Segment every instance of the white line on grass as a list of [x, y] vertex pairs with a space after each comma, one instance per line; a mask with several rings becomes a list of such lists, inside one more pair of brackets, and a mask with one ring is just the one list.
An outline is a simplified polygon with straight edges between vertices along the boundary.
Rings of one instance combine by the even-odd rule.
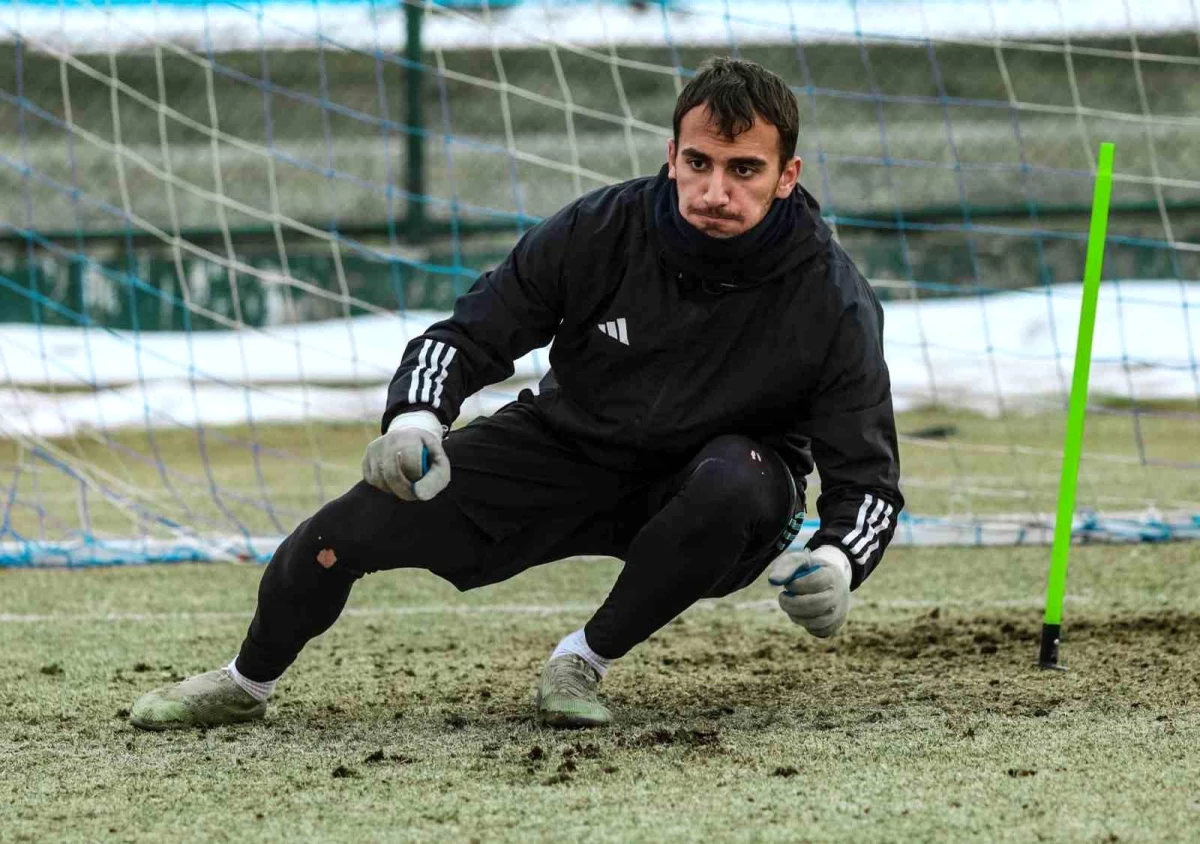
[[[561, 604], [518, 604], [472, 605], [445, 604], [380, 606], [346, 609], [342, 617], [369, 617], [431, 615], [545, 615], [588, 613], [596, 610], [596, 605], [585, 603], [565, 603]], [[75, 613], [29, 614], [0, 613], [0, 624], [49, 624], [111, 622], [214, 621], [251, 618], [252, 613], [227, 611], [185, 611], [170, 613]], [[940, 599], [891, 599], [863, 601], [862, 605], [869, 609], [906, 609], [921, 610], [946, 607], [977, 609], [1038, 609], [1044, 604], [1040, 598], [1029, 598], [988, 600]], [[754, 611], [775, 610], [778, 606], [773, 598], [751, 601], [701, 601], [692, 609], [707, 611]], [[1068, 597], [1066, 602], [1077, 605], [1091, 603], [1087, 597]]]

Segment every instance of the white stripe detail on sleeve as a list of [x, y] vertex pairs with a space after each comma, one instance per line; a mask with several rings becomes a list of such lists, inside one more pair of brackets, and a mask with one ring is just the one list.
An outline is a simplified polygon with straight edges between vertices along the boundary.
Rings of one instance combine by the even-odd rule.
[[410, 374], [410, 386], [408, 394], [408, 404], [416, 404], [418, 393], [420, 389], [421, 375], [422, 371], [428, 360], [428, 352], [433, 341], [427, 338], [424, 342], [418, 355], [417, 364]]
[[435, 380], [435, 389], [433, 394], [432, 405], [435, 408], [440, 407], [440, 401], [445, 381], [448, 375], [448, 368], [456, 353], [456, 348], [452, 346], [447, 346], [448, 350], [442, 361], [440, 370]]
[[626, 320], [625, 318], [619, 318], [616, 322], [617, 328], [619, 332], [619, 341], [625, 345], [629, 345]]
[[885, 502], [881, 499], [877, 499], [875, 505], [872, 509], [866, 521], [867, 528], [865, 532], [850, 548], [851, 553], [855, 555], [859, 554], [864, 547], [872, 540], [878, 529], [878, 520], [885, 506]]
[[[887, 505], [882, 521], [872, 527], [868, 538], [875, 536], [881, 532], [887, 530], [891, 523], [890, 519], [893, 509], [891, 505]], [[855, 560], [861, 565], [865, 565], [873, 553], [877, 550], [881, 543], [881, 539], [875, 539], [875, 541], [859, 554], [856, 555]]]
[[618, 329], [616, 323], [612, 321], [608, 321], [605, 325], [605, 332], [611, 337], [615, 339], [619, 339]]
[[864, 496], [864, 500], [858, 511], [855, 528], [844, 536], [842, 541], [848, 547], [855, 541], [864, 528], [866, 514], [870, 507], [874, 497], [868, 494]]
[[424, 374], [424, 384], [421, 390], [420, 399], [421, 403], [429, 403], [431, 399], [433, 387], [433, 381], [438, 369], [438, 359], [444, 353], [447, 348], [445, 344], [439, 341], [435, 341], [430, 359], [429, 364]]
[[864, 566], [871, 556], [880, 546], [882, 540], [876, 538], [882, 531], [886, 531], [891, 524], [890, 517], [894, 511], [893, 506], [867, 493], [857, 514], [856, 527], [843, 537], [843, 542], [857, 563]]
[[876, 540], [873, 544], [866, 549], [862, 554], [855, 557], [855, 561], [860, 565], [865, 565], [873, 552], [878, 549], [881, 540]]

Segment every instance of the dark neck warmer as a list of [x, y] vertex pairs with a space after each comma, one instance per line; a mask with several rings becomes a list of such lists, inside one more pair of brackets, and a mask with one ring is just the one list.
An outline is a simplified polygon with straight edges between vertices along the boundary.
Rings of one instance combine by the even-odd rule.
[[786, 199], [775, 199], [764, 218], [748, 231], [730, 238], [716, 238], [708, 236], [687, 222], [679, 211], [679, 198], [675, 181], [667, 178], [665, 166], [656, 180], [653, 209], [654, 227], [661, 243], [663, 261], [680, 273], [703, 281], [705, 288], [733, 289], [756, 285], [784, 273], [813, 252], [813, 246], [828, 239], [828, 230], [816, 215], [815, 199], [810, 210], [807, 192], [799, 188]]
[[668, 190], [662, 190], [655, 216], [673, 246], [717, 266], [735, 267], [744, 263], [746, 259], [779, 242], [784, 233], [794, 228], [796, 215], [794, 206], [786, 200], [775, 199], [764, 218], [746, 232], [729, 238], [718, 238], [707, 235], [689, 223], [680, 212], [677, 186], [674, 180], [670, 180]]

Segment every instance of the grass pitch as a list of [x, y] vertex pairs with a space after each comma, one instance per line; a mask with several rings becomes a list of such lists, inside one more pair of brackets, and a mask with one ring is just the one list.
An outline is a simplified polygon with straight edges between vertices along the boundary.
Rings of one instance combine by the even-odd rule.
[[1200, 551], [1195, 544], [1077, 548], [1072, 561], [1064, 649], [1069, 674], [1033, 670], [1047, 549], [896, 549], [859, 594], [845, 633], [827, 644], [810, 638], [773, 607], [767, 584], [690, 610], [617, 665], [603, 685], [618, 722], [597, 732], [554, 732], [532, 723], [530, 701], [538, 668], [559, 636], [579, 625], [605, 594], [618, 569], [612, 560], [573, 560], [529, 572], [508, 583], [464, 595], [421, 571], [370, 576], [356, 588], [347, 615], [288, 672], [264, 724], [173, 734], [138, 733], [124, 719], [135, 696], [152, 686], [221, 664], [233, 654], [253, 608], [258, 566], [222, 564], [86, 570], [0, 570], [0, 626], [7, 640], [0, 672], [0, 840], [855, 840], [1121, 841], [1189, 839], [1200, 823], [1200, 671]]

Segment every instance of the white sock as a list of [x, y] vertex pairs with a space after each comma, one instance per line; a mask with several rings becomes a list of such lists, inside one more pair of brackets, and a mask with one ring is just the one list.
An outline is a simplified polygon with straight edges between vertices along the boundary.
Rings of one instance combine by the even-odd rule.
[[236, 656], [229, 664], [227, 668], [232, 678], [237, 685], [257, 700], [264, 703], [272, 693], [279, 679], [265, 682], [251, 680], [245, 677], [236, 668]]
[[580, 629], [569, 634], [560, 641], [551, 655], [551, 659], [567, 653], [579, 656], [595, 668], [602, 679], [614, 660], [602, 657], [594, 652], [587, 643], [584, 628]]

